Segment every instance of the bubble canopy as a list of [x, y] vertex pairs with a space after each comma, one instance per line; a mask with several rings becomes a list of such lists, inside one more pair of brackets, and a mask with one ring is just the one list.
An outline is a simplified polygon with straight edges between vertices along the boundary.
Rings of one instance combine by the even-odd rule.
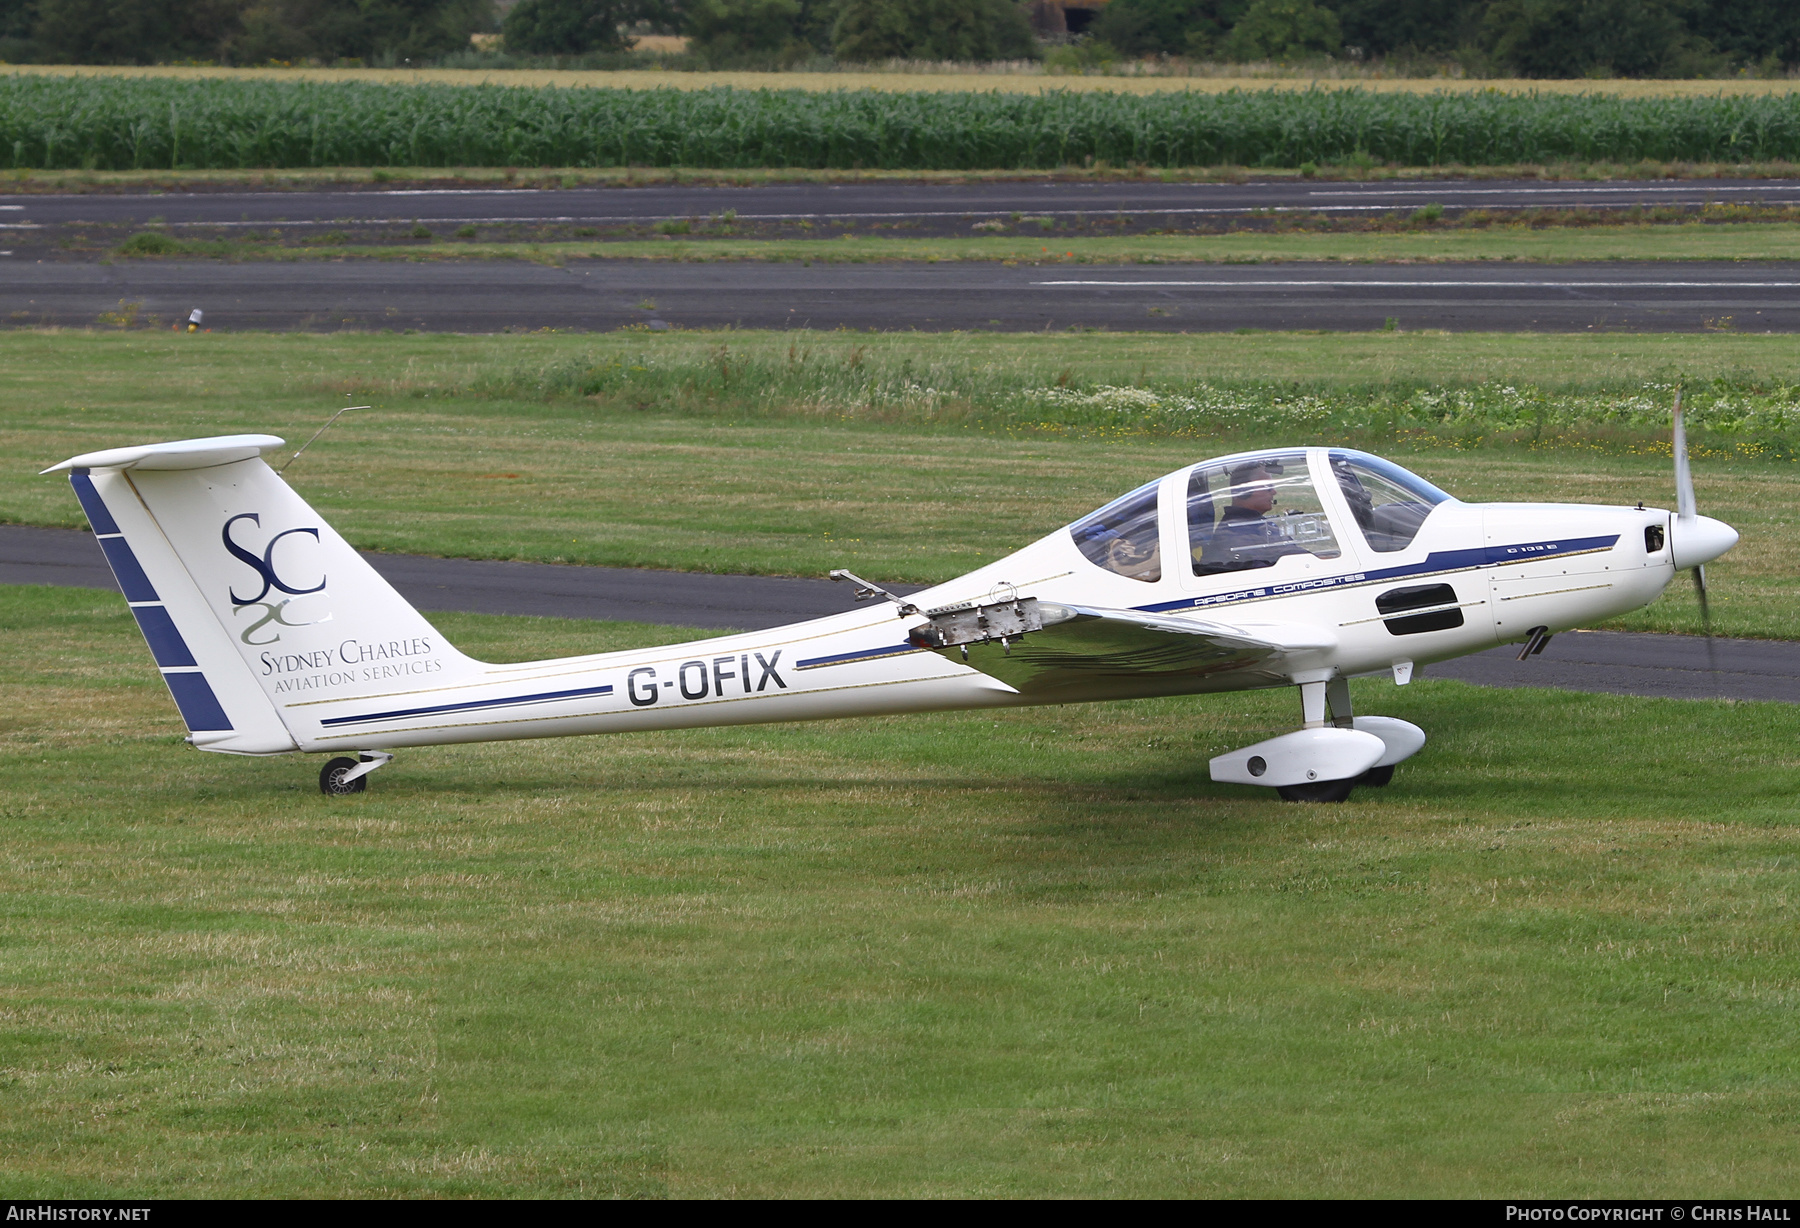
[[1368, 550], [1388, 554], [1408, 548], [1432, 510], [1452, 496], [1400, 465], [1357, 449], [1282, 448], [1231, 455], [1192, 465], [1136, 489], [1072, 524], [1068, 530], [1077, 548], [1094, 565], [1133, 580], [1156, 584], [1164, 575], [1162, 523], [1165, 501], [1180, 502], [1175, 492], [1164, 492], [1168, 479], [1184, 477], [1186, 533], [1195, 577], [1273, 566], [1283, 556], [1304, 554], [1327, 560], [1341, 556], [1340, 541], [1346, 533], [1357, 533]]
[[1452, 496], [1416, 474], [1389, 460], [1369, 453], [1351, 449], [1331, 448], [1329, 454], [1334, 463], [1342, 458], [1384, 478], [1395, 486], [1410, 493], [1416, 501], [1432, 506], [1452, 500]]

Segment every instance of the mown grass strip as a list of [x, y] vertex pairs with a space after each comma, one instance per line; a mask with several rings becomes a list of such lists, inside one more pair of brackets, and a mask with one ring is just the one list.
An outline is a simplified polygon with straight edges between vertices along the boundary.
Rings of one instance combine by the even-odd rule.
[[1800, 223], [1701, 224], [1664, 225], [1608, 225], [1545, 228], [1498, 226], [1488, 229], [1425, 229], [1407, 232], [1283, 233], [1240, 231], [1225, 234], [1109, 237], [1070, 236], [1019, 225], [1016, 234], [932, 239], [846, 236], [840, 239], [749, 239], [722, 237], [612, 241], [526, 242], [454, 241], [288, 245], [272, 241], [190, 238], [158, 232], [140, 232], [115, 250], [122, 257], [295, 261], [353, 257], [391, 260], [518, 259], [557, 264], [576, 259], [621, 259], [843, 263], [991, 261], [1023, 264], [1240, 263], [1288, 261], [1393, 262], [1506, 261], [1556, 263], [1587, 261], [1767, 261], [1800, 259]]
[[[320, 798], [316, 759], [211, 757], [190, 749], [122, 599], [110, 594], [0, 588], [0, 772], [7, 781], [0, 917], [0, 1194], [9, 1197], [1179, 1196], [1758, 1197], [1791, 1184], [1800, 1063], [1792, 1042], [1794, 813], [1800, 709], [1356, 681], [1358, 709], [1416, 721], [1432, 739], [1385, 790], [1362, 790], [1345, 806], [1294, 807], [1206, 779], [1206, 757], [1295, 723], [1292, 692], [404, 751], [359, 798]], [[681, 637], [671, 629], [438, 615], [451, 640], [501, 659], [596, 650]]]
[[1040, 94], [809, 92], [794, 90], [575, 90], [277, 81], [0, 74], [0, 166], [11, 168], [310, 167], [362, 165], [865, 167], [893, 169], [1046, 168], [1094, 162], [1151, 166], [1295, 166], [1358, 159], [1412, 165], [1484, 165], [1554, 160], [1800, 160], [1800, 96], [1767, 94], [1688, 97], [1479, 93], [1381, 94], [1354, 88], [1142, 95], [1062, 92]]

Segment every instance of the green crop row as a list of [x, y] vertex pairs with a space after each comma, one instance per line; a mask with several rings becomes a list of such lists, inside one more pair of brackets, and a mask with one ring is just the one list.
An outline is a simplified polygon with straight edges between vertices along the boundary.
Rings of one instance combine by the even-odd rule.
[[1662, 97], [1478, 93], [1384, 94], [1354, 89], [1154, 93], [937, 93], [572, 89], [200, 79], [38, 77], [0, 74], [0, 167], [41, 169], [285, 168], [331, 166], [640, 166], [935, 169], [1048, 168], [1098, 161], [1124, 166], [1295, 166], [1366, 158], [1409, 165], [1489, 165], [1554, 161], [1759, 161], [1800, 159], [1800, 95]]

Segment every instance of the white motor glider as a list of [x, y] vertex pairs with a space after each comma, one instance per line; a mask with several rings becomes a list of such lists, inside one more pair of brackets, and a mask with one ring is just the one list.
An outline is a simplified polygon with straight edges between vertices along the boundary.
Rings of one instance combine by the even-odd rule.
[[66, 471], [198, 749], [246, 755], [336, 751], [319, 776], [326, 794], [358, 793], [394, 747], [1297, 687], [1302, 727], [1211, 760], [1213, 780], [1275, 787], [1288, 800], [1342, 801], [1357, 783], [1380, 785], [1426, 741], [1420, 728], [1398, 719], [1351, 714], [1349, 678], [1382, 673], [1405, 685], [1417, 665], [1520, 641], [1536, 653], [1554, 632], [1641, 608], [1658, 597], [1679, 569], [1698, 568], [1737, 543], [1732, 527], [1696, 514], [1677, 416], [1678, 511], [1580, 505], [1462, 503], [1396, 464], [1356, 450], [1325, 447], [1263, 449], [1191, 465], [1150, 483], [999, 561], [905, 599], [839, 571], [877, 604], [785, 627], [678, 645], [508, 665], [483, 664], [458, 652], [260, 458], [283, 440], [249, 434], [129, 447], [81, 455], [44, 472]]

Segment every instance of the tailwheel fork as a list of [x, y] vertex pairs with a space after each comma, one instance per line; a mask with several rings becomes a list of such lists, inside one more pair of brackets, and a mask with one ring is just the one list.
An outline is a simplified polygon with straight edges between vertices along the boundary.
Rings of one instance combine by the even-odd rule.
[[360, 751], [357, 758], [339, 757], [329, 760], [321, 770], [319, 778], [320, 792], [327, 796], [345, 796], [366, 791], [368, 775], [394, 759], [392, 754], [380, 751]]

